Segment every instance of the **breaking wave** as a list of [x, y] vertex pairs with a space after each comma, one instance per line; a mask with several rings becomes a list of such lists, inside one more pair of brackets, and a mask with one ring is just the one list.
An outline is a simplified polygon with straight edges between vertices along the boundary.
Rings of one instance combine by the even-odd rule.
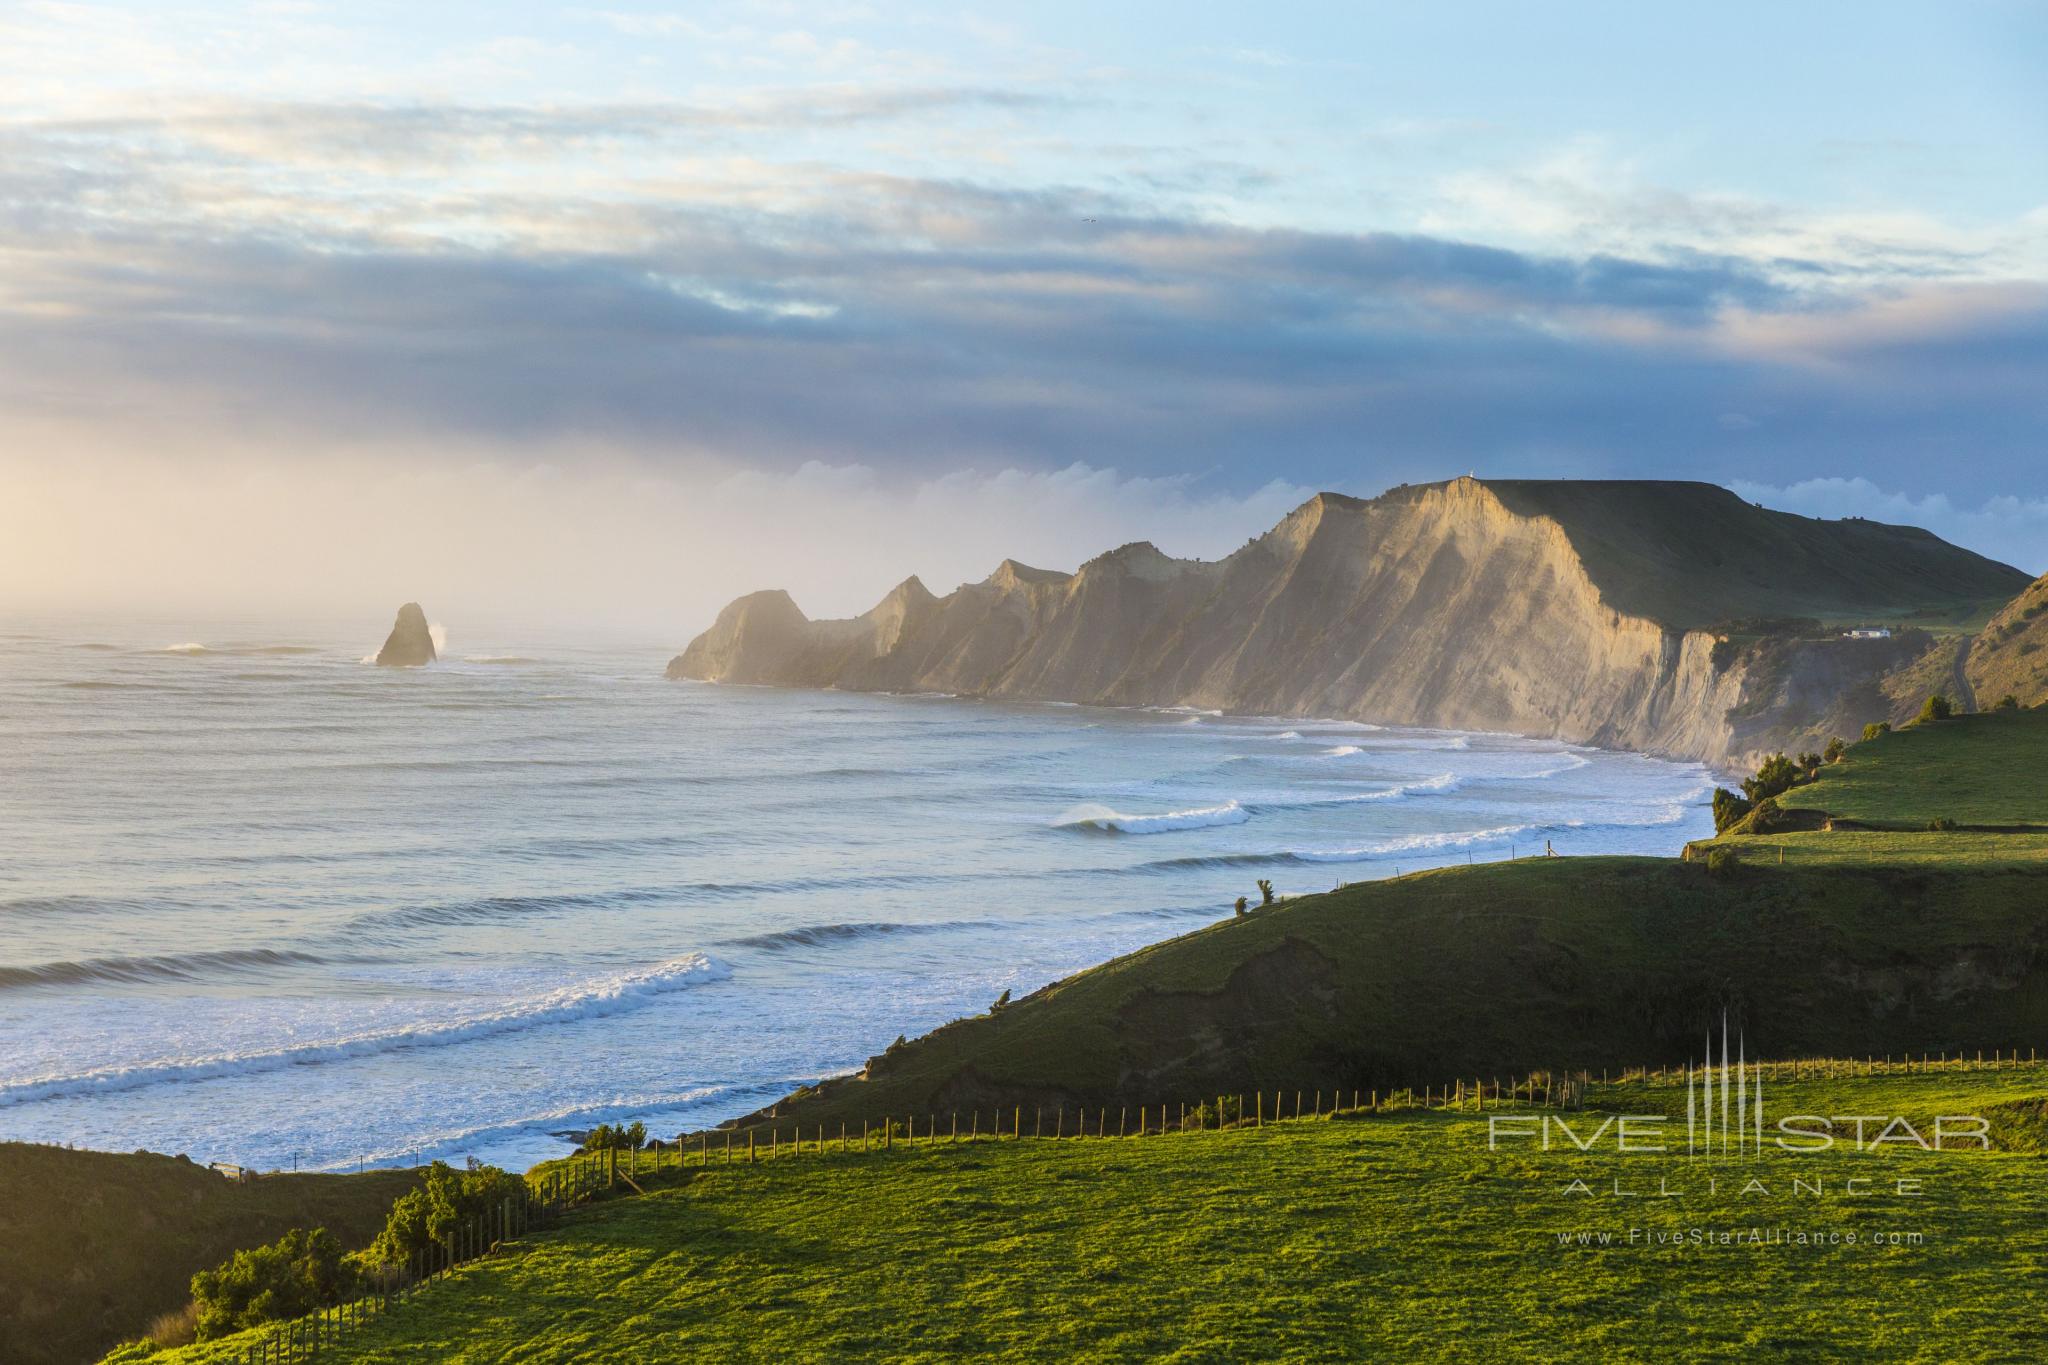
[[1089, 803], [1074, 807], [1054, 821], [1054, 828], [1104, 833], [1149, 834], [1241, 824], [1250, 819], [1250, 812], [1233, 799], [1221, 805], [1155, 814], [1125, 814], [1099, 804]]
[[460, 1044], [482, 1038], [632, 1011], [674, 991], [730, 978], [730, 967], [707, 955], [694, 953], [650, 967], [552, 991], [535, 999], [460, 1018], [265, 1049], [166, 1060], [0, 1084], [0, 1107], [64, 1097], [98, 1094], [272, 1072], [292, 1067], [340, 1062], [376, 1055]]

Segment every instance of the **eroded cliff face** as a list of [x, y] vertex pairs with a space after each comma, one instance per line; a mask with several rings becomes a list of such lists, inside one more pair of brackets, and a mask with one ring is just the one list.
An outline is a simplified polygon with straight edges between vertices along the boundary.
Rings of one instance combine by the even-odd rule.
[[[1147, 543], [1127, 545], [1063, 575], [1006, 562], [988, 579], [937, 599], [913, 578], [865, 615], [850, 621], [808, 621], [784, 593], [760, 593], [738, 600], [668, 668], [669, 677], [1120, 705], [1187, 705], [1238, 712], [1508, 731], [1721, 762], [1743, 762], [1835, 721], [1839, 705], [1898, 663], [1899, 648], [1753, 646], [1718, 650], [1719, 632], [1615, 607], [1683, 597], [1683, 583], [1643, 583], [1643, 574], [1675, 572], [1606, 550], [1591, 559], [1610, 581], [1600, 584], [1560, 518], [1513, 508], [1484, 483], [1470, 478], [1399, 490], [1370, 501], [1320, 494], [1222, 562], [1172, 560]], [[1994, 593], [2016, 573], [1929, 538], [1946, 591]], [[1897, 563], [1845, 578], [1858, 593], [1921, 606]], [[1723, 490], [1690, 484], [1715, 519], [1744, 526], [1751, 509]], [[1860, 529], [1826, 541], [1828, 555], [1853, 560]], [[1758, 511], [1776, 536], [1797, 519]], [[1515, 501], [1527, 507], [1533, 485], [1519, 484]]]
[[2033, 706], [2048, 702], [2048, 575], [2034, 581], [1987, 625], [1971, 644], [1963, 667], [1978, 707], [1990, 708], [2010, 694], [2022, 706]]

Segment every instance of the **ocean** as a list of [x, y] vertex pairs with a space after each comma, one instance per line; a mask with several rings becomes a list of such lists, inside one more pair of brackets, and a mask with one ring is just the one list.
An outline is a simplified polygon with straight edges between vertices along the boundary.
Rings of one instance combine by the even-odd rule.
[[340, 1169], [471, 1157], [517, 1168], [567, 1150], [567, 1131], [638, 1118], [662, 1136], [746, 1113], [801, 1083], [854, 1069], [890, 1043], [1121, 953], [1224, 917], [1261, 877], [1285, 894], [1531, 851], [1667, 854], [1712, 830], [1702, 767], [1508, 736], [1162, 709], [1112, 709], [668, 683], [663, 645], [457, 629], [439, 665], [415, 671], [370, 667], [384, 621], [298, 626], [40, 618], [0, 620], [0, 1138], [176, 1153], [269, 1169]]

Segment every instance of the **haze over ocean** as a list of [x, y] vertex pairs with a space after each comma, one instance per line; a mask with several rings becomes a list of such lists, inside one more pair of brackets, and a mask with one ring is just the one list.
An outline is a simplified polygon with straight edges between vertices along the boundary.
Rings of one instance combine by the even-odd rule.
[[1667, 854], [1711, 830], [1702, 768], [1508, 737], [1183, 713], [666, 683], [662, 646], [455, 632], [441, 664], [421, 671], [368, 668], [378, 624], [289, 629], [248, 620], [170, 627], [152, 620], [30, 618], [0, 632], [0, 830], [0, 1137], [300, 1168], [474, 1156], [516, 1168], [567, 1149], [558, 1132], [638, 1117], [662, 1135], [737, 1115], [953, 1017], [1221, 916], [1263, 876], [1284, 893], [1531, 849]]

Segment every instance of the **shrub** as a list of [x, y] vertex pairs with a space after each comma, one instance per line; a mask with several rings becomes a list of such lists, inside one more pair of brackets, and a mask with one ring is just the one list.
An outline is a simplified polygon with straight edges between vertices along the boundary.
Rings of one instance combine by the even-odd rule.
[[1776, 796], [1791, 788], [1798, 780], [1801, 772], [1784, 753], [1776, 753], [1766, 759], [1754, 776], [1741, 782], [1745, 795], [1753, 802]]
[[1709, 875], [1724, 878], [1734, 875], [1740, 867], [1740, 857], [1735, 849], [1728, 847], [1716, 847], [1709, 850], [1706, 857], [1706, 869]]
[[160, 1350], [171, 1349], [191, 1344], [197, 1340], [200, 1305], [195, 1301], [178, 1310], [157, 1315], [151, 1322], [146, 1334], [147, 1339], [153, 1347]]
[[1750, 826], [1750, 832], [1757, 834], [1771, 834], [1790, 828], [1792, 822], [1786, 818], [1776, 797], [1767, 797], [1756, 804]]
[[1996, 704], [1995, 709], [2002, 711], [2019, 709], [2020, 704], [2016, 695], [2012, 693], [2006, 693]]
[[1234, 907], [1236, 915], [1241, 917], [1248, 915], [1248, 898], [1241, 896], [1236, 899]]
[[1752, 808], [1752, 803], [1731, 791], [1716, 787], [1713, 798], [1713, 815], [1716, 834], [1724, 833], [1747, 815]]
[[1835, 736], [1830, 738], [1824, 748], [1822, 756], [1826, 763], [1831, 764], [1840, 762], [1845, 755], [1848, 745], [1841, 737]]
[[578, 1150], [587, 1153], [611, 1150], [638, 1150], [646, 1144], [645, 1124], [637, 1120], [630, 1125], [616, 1126], [601, 1123], [586, 1136]]
[[386, 1225], [368, 1254], [373, 1261], [389, 1264], [405, 1264], [414, 1254], [442, 1245], [443, 1239], [462, 1223], [499, 1206], [507, 1198], [525, 1198], [525, 1180], [490, 1165], [459, 1173], [438, 1160], [429, 1170], [423, 1185], [402, 1195], [393, 1206]]
[[1010, 989], [1005, 989], [1002, 993], [992, 1004], [989, 1011], [991, 1015], [997, 1014], [1009, 1005], [1011, 1001], [1011, 993]]
[[1865, 724], [1862, 731], [1862, 740], [1867, 742], [1891, 731], [1891, 725], [1887, 722], [1874, 722]]
[[1930, 832], [1953, 832], [1957, 827], [1955, 820], [1948, 817], [1938, 817], [1930, 822], [1928, 828]]
[[1265, 879], [1259, 879], [1256, 884], [1262, 896], [1261, 904], [1267, 906], [1273, 905], [1275, 899], [1272, 881]]
[[190, 1282], [196, 1308], [195, 1334], [198, 1340], [209, 1340], [267, 1322], [299, 1317], [315, 1309], [335, 1304], [352, 1294], [358, 1279], [339, 1242], [324, 1228], [311, 1230], [293, 1229], [274, 1244], [237, 1252], [214, 1270], [197, 1272]]
[[1917, 717], [1917, 722], [1942, 721], [1952, 718], [1954, 712], [1954, 705], [1944, 693], [1934, 693], [1927, 698]]
[[1823, 761], [1821, 754], [1810, 752], [1800, 754], [1797, 761], [1798, 768], [1803, 770], [1810, 779], [1817, 771]]

